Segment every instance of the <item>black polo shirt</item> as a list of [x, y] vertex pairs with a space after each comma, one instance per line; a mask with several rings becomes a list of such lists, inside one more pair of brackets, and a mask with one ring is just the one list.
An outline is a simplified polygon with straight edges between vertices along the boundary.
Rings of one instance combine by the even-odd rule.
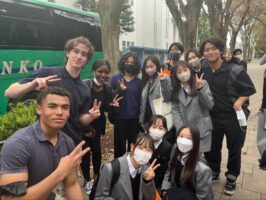
[[[208, 83], [214, 99], [214, 106], [210, 112], [235, 112], [233, 106], [234, 102], [238, 97], [243, 96], [250, 96], [256, 92], [254, 85], [249, 76], [243, 69], [242, 67], [232, 63], [223, 62], [221, 67], [217, 71], [212, 71], [211, 67], [209, 66], [207, 62], [204, 62], [203, 67], [204, 77]], [[237, 76], [233, 78], [231, 74], [233, 68], [237, 72]]]
[[64, 88], [68, 90], [72, 96], [72, 101], [70, 107], [70, 116], [66, 124], [62, 130], [74, 140], [75, 144], [78, 144], [82, 139], [82, 135], [83, 135], [78, 118], [83, 113], [87, 113], [90, 108], [90, 90], [79, 77], [75, 78], [71, 77], [66, 68], [59, 68], [43, 67], [38, 71], [30, 76], [19, 81], [20, 84], [22, 84], [30, 82], [36, 78], [45, 77], [53, 75], [57, 75], [62, 80], [49, 84], [49, 86], [58, 86]]
[[[37, 184], [51, 174], [57, 167], [59, 163], [61, 158], [69, 154], [75, 147], [73, 142], [71, 138], [67, 136], [64, 132], [60, 131], [58, 134], [58, 140], [55, 146], [53, 145], [43, 133], [41, 129], [39, 121], [34, 123], [34, 124], [19, 130], [15, 133], [9, 138], [5, 142], [2, 149], [1, 156], [1, 169], [0, 174], [28, 173], [28, 187]], [[54, 199], [55, 194], [51, 193], [47, 199]]]

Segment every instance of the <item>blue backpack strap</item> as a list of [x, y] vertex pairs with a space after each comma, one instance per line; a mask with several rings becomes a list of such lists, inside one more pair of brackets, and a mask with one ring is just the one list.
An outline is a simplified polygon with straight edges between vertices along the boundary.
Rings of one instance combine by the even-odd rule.
[[111, 193], [111, 192], [113, 188], [113, 187], [118, 180], [120, 175], [120, 163], [118, 159], [116, 158], [112, 160], [111, 163], [113, 173], [112, 178], [110, 190], [110, 195]]

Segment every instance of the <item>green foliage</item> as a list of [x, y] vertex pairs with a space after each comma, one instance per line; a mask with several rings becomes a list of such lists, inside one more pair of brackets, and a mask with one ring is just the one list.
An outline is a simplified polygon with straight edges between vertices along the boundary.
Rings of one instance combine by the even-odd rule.
[[[120, 32], [122, 33], [129, 32], [133, 32], [134, 30], [134, 20], [132, 8], [128, 0], [124, 0], [124, 4], [122, 8], [120, 19]], [[96, 0], [77, 0], [73, 5], [74, 7], [79, 8], [80, 8], [85, 11], [96, 12], [97, 12], [97, 5], [95, 1]]]
[[34, 123], [37, 119], [36, 110], [36, 103], [32, 102], [27, 106], [20, 102], [16, 105], [16, 106], [11, 109], [13, 110], [1, 116], [0, 117], [0, 141], [6, 140], [6, 139], [18, 130], [27, 126]]
[[123, 5], [121, 14], [120, 19], [120, 31], [121, 33], [128, 32], [133, 32], [134, 30], [134, 21], [133, 12], [131, 8], [131, 4], [130, 6], [129, 1], [125, 0], [127, 1], [124, 1], [124, 5]]
[[199, 20], [198, 29], [198, 36], [197, 41], [197, 45], [199, 48], [201, 44], [207, 39], [211, 37], [211, 34], [209, 21], [207, 16], [202, 12], [201, 12]]

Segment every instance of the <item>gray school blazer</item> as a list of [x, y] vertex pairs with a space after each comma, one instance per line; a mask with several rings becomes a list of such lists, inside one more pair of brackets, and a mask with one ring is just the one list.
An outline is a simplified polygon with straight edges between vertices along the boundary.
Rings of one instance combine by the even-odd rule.
[[213, 128], [211, 119], [209, 111], [214, 105], [213, 97], [209, 88], [208, 84], [204, 79], [204, 86], [197, 92], [197, 96], [194, 97], [188, 96], [186, 98], [184, 90], [180, 89], [178, 96], [179, 102], [173, 102], [173, 107], [172, 112], [174, 124], [178, 132], [181, 126], [190, 122], [198, 127], [200, 132], [201, 143], [200, 148], [200, 152], [205, 152], [210, 151], [211, 145], [211, 133]]
[[144, 122], [145, 113], [146, 109], [147, 99], [148, 99], [150, 104], [153, 115], [156, 115], [153, 104], [153, 100], [158, 99], [161, 97], [161, 93], [162, 94], [164, 101], [167, 102], [171, 101], [171, 97], [172, 89], [171, 81], [169, 77], [166, 77], [166, 79], [161, 81], [157, 77], [154, 83], [151, 87], [148, 94], [148, 90], [149, 84], [148, 82], [144, 87], [142, 91], [141, 97], [140, 114], [139, 118], [139, 122], [142, 123]]
[[[119, 158], [120, 166], [120, 175], [118, 180], [114, 185], [112, 190], [110, 194], [110, 190], [112, 174], [112, 168], [111, 163], [109, 163], [105, 164], [101, 172], [101, 175], [98, 184], [95, 196], [95, 200], [133, 200], [130, 175], [126, 156], [129, 154], [125, 154], [125, 155]], [[148, 168], [148, 165], [143, 165], [141, 171], [140, 189], [139, 192], [139, 200], [155, 200], [156, 190], [155, 184], [153, 180], [150, 182], [146, 184], [143, 180], [143, 175], [144, 171]]]
[[[200, 161], [198, 161], [194, 173], [194, 181], [195, 193], [198, 199], [201, 200], [213, 200], [214, 198], [213, 192], [212, 189], [212, 172], [210, 168], [204, 163]], [[176, 187], [175, 179], [176, 178], [171, 175], [170, 168], [170, 164], [175, 152], [177, 148], [177, 144], [175, 144], [172, 149], [170, 162], [169, 162], [167, 171], [166, 171], [162, 185], [161, 191], [162, 190], [167, 190]], [[181, 173], [181, 178], [184, 171], [184, 167]]]

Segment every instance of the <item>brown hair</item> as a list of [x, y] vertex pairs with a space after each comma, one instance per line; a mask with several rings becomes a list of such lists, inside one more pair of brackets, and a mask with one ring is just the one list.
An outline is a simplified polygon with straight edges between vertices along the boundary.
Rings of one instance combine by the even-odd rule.
[[89, 51], [87, 55], [87, 61], [88, 63], [93, 56], [94, 52], [94, 48], [92, 44], [89, 39], [83, 36], [78, 36], [80, 37], [73, 38], [67, 41], [64, 48], [65, 54], [65, 61], [66, 63], [68, 59], [67, 54], [68, 53], [77, 45], [80, 44], [84, 44], [88, 49], [89, 47]]

